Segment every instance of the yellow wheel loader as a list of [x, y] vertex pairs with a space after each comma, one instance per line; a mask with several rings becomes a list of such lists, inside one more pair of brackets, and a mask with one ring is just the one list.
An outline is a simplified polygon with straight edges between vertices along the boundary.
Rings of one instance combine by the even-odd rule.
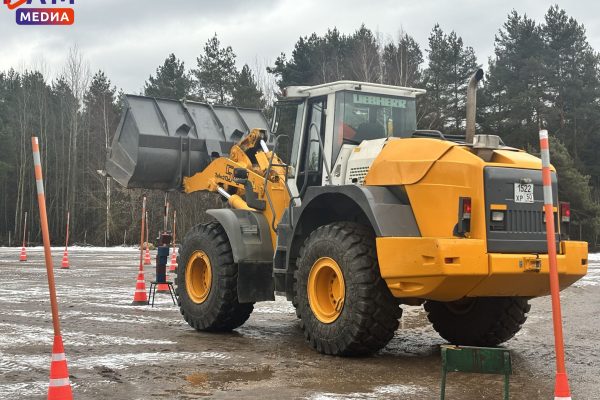
[[[207, 331], [229, 331], [242, 325], [250, 316], [255, 302], [274, 300], [275, 294], [285, 295], [293, 303], [308, 343], [322, 354], [353, 355], [373, 353], [388, 344], [398, 327], [403, 305], [423, 305], [434, 328], [445, 339], [454, 344], [495, 346], [515, 336], [526, 319], [530, 298], [550, 294], [540, 158], [505, 145], [497, 135], [475, 135], [475, 89], [484, 72], [480, 70], [470, 79], [465, 136], [449, 136], [437, 131], [416, 129], [416, 99], [424, 90], [362, 82], [342, 81], [319, 85], [287, 87], [276, 107], [272, 125], [256, 110], [126, 95], [126, 107], [107, 162], [107, 172], [123, 186], [167, 190], [219, 192], [228, 205], [207, 211], [215, 221], [197, 226], [185, 235], [180, 248], [176, 282], [181, 314], [194, 329]], [[558, 202], [556, 173], [553, 177], [560, 286], [565, 289], [587, 273], [587, 243], [568, 240], [569, 204]]]

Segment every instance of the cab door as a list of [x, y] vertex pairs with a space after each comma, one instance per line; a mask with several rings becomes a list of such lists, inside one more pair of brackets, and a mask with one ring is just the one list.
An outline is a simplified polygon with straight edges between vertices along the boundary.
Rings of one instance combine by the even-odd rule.
[[323, 155], [321, 151], [321, 147], [325, 142], [325, 132], [327, 101], [327, 96], [313, 98], [308, 100], [307, 107], [306, 121], [304, 125], [301, 150], [299, 155], [298, 168], [296, 176], [296, 184], [301, 199], [309, 186], [321, 186], [323, 174]]

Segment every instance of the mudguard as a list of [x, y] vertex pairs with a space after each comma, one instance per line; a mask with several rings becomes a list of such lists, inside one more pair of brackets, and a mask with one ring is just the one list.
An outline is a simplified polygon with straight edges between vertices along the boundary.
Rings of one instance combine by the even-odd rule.
[[238, 264], [237, 292], [239, 303], [249, 303], [274, 300], [273, 261], [273, 249], [268, 222], [262, 214], [252, 211], [233, 209], [213, 209], [206, 212], [213, 217], [224, 227], [232, 249], [234, 261]]
[[302, 223], [305, 212], [313, 207], [328, 208], [328, 204], [335, 209], [343, 202], [350, 202], [356, 204], [363, 212], [369, 221], [377, 237], [420, 237], [420, 232], [410, 205], [407, 198], [400, 187], [392, 188], [377, 186], [368, 186], [346, 185], [344, 186], [333, 186], [309, 187], [300, 207], [293, 210], [293, 227], [295, 228]]
[[213, 217], [222, 225], [226, 232], [232, 248], [235, 263], [261, 263], [265, 262], [272, 263], [273, 255], [273, 249], [268, 222], [262, 214], [253, 211], [233, 209], [211, 209], [206, 212]]

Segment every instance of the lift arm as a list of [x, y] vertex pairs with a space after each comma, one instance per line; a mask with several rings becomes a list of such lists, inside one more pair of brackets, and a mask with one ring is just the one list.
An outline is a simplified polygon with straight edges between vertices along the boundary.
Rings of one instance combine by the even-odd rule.
[[[285, 168], [278, 166], [269, 167], [270, 164], [283, 164], [277, 155], [267, 149], [259, 129], [253, 129], [245, 138], [231, 148], [229, 157], [220, 157], [215, 159], [203, 170], [190, 177], [185, 177], [183, 181], [184, 192], [189, 193], [200, 191], [208, 191], [215, 192], [223, 190], [229, 194], [228, 203], [233, 208], [250, 210], [262, 213], [268, 221], [275, 221], [270, 226], [272, 242], [275, 247], [276, 235], [275, 228], [290, 200], [286, 184]], [[237, 175], [248, 175], [242, 178]], [[257, 206], [263, 203], [263, 207]], [[268, 202], [267, 196], [271, 197]]]

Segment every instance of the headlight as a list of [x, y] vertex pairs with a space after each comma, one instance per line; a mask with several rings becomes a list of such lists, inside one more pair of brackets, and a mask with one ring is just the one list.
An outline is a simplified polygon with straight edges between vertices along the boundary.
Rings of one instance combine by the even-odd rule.
[[505, 213], [502, 211], [492, 211], [491, 217], [492, 221], [497, 222], [503, 222], [504, 220]]

